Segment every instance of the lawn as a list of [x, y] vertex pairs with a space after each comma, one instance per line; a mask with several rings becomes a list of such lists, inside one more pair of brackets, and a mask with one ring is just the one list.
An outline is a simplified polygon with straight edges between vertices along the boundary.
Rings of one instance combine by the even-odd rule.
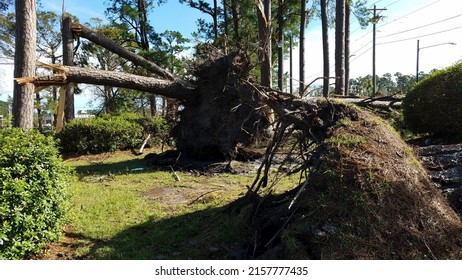
[[129, 151], [69, 158], [64, 161], [75, 170], [70, 190], [71, 208], [69, 212], [69, 222], [65, 227], [65, 233], [59, 242], [49, 245], [40, 259], [224, 259], [243, 258], [249, 238], [246, 232], [248, 219], [252, 209], [241, 209], [232, 205], [247, 192], [247, 186], [253, 182], [258, 163], [249, 163], [247, 172], [238, 174], [224, 173], [202, 173], [195, 171], [175, 171], [181, 181], [175, 180], [172, 170], [159, 170], [147, 165], [142, 156], [136, 156]]

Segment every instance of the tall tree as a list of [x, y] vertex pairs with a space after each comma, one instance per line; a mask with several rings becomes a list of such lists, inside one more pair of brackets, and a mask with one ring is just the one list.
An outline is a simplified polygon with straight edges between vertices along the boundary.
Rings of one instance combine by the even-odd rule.
[[327, 0], [320, 0], [321, 14], [322, 33], [323, 51], [323, 96], [328, 98], [329, 92], [330, 67], [329, 57], [329, 53], [328, 28], [329, 30], [328, 21], [328, 17]]
[[335, 75], [336, 79], [335, 84], [335, 93], [339, 95], [345, 95], [345, 0], [336, 0], [336, 7], [335, 30]]
[[[198, 1], [190, 0], [179, 0], [180, 3], [185, 4], [186, 4], [191, 7], [211, 16], [213, 21], [212, 25], [213, 35], [215, 43], [217, 43], [218, 39], [218, 22], [219, 10], [217, 0], [213, 0], [213, 6], [212, 6], [207, 2], [203, 0], [196, 0]], [[200, 20], [199, 24], [207, 25], [205, 22], [201, 21]]]
[[278, 87], [282, 92], [284, 85], [283, 81], [284, 71], [284, 33], [285, 29], [284, 27], [285, 19], [284, 21], [285, 5], [285, 1], [283, 0], [278, 0], [278, 36], [277, 40], [278, 52]]
[[[71, 22], [72, 20], [70, 14], [64, 14], [62, 18], [62, 30], [63, 52], [63, 65], [70, 66], [74, 66], [74, 40], [71, 27]], [[75, 87], [74, 83], [67, 83], [65, 90], [65, 98], [64, 119], [67, 123], [75, 118], [74, 97]]]
[[[36, 25], [37, 19], [36, 4], [35, 0], [15, 0], [16, 22], [15, 52], [14, 61], [14, 78], [25, 77], [31, 77], [35, 75], [36, 48]], [[20, 85], [15, 82], [13, 96], [13, 126], [25, 130], [33, 129], [34, 90], [34, 85], [29, 84], [25, 85]]]
[[[62, 42], [62, 38], [60, 28], [60, 18], [56, 13], [47, 11], [38, 11], [37, 16], [37, 47], [39, 58], [51, 63], [52, 64], [56, 64], [61, 56], [59, 53], [59, 48]], [[43, 91], [41, 92], [36, 92], [36, 104], [38, 127], [40, 131], [42, 128], [42, 111], [43, 104], [42, 99]], [[57, 87], [51, 87], [51, 98], [47, 98], [49, 101], [48, 107], [53, 113], [55, 125], [57, 116], [55, 108], [57, 104]]]
[[272, 87], [272, 41], [271, 43], [272, 35], [271, 0], [257, 0], [257, 5], [259, 44], [259, 59], [260, 67], [261, 83], [263, 86]]
[[305, 86], [305, 52], [305, 31], [307, 19], [307, 17], [306, 0], [301, 0], [300, 8], [301, 6], [300, 15], [300, 25], [299, 46], [299, 88], [300, 94], [303, 94]]
[[[102, 47], [101, 47], [86, 40], [83, 41], [78, 54], [78, 64], [84, 66], [88, 66], [92, 68], [105, 70], [106, 71], [128, 71], [132, 65], [126, 65], [128, 64], [126, 60]], [[115, 88], [108, 86], [96, 86], [92, 88], [92, 93], [96, 96], [96, 100], [100, 102], [101, 106], [100, 110], [110, 114], [115, 114], [127, 110], [128, 105], [132, 107], [131, 110], [134, 110], [135, 104], [134, 100], [139, 98], [139, 94], [131, 94], [133, 93], [119, 88]], [[116, 42], [121, 46], [129, 49], [131, 45], [126, 39], [126, 35], [124, 30], [112, 25], [103, 25], [101, 19], [93, 18], [89, 24], [99, 33]]]
[[12, 58], [14, 57], [15, 47], [16, 28], [15, 19], [15, 13], [5, 11], [5, 13], [0, 13], [0, 53], [5, 57]]
[[349, 81], [350, 59], [350, 27], [351, 23], [350, 19], [351, 13], [351, 4], [352, 0], [346, 0], [345, 3], [345, 33], [344, 54], [344, 58], [345, 60], [344, 65], [345, 69], [344, 73], [344, 84], [345, 82], [344, 90], [344, 94], [347, 95], [349, 94]]
[[[150, 50], [151, 41], [158, 39], [158, 34], [155, 33], [153, 27], [149, 24], [148, 15], [149, 11], [153, 8], [154, 2], [153, 0], [116, 0], [111, 2], [111, 6], [107, 8], [106, 13], [111, 21], [112, 24], [116, 25], [120, 25], [121, 28], [134, 33], [134, 41], [141, 51], [141, 54], [146, 56]], [[156, 96], [152, 95], [148, 95], [151, 111], [151, 116], [155, 116], [157, 107]], [[159, 5], [166, 2], [166, 0], [158, 0], [157, 2]], [[130, 35], [129, 38], [133, 38]]]
[[[122, 28], [135, 35], [133, 39], [140, 49], [145, 50], [150, 50], [150, 39], [156, 35], [152, 27], [149, 23], [148, 16], [149, 11], [153, 8], [153, 0], [115, 0], [110, 2], [110, 6], [106, 9], [106, 14], [113, 25], [122, 25]], [[165, 3], [165, 0], [158, 0], [157, 4]]]

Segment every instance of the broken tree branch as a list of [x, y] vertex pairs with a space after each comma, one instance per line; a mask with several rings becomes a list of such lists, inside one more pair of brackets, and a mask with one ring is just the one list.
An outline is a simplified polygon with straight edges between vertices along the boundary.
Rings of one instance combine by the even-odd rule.
[[16, 79], [19, 84], [24, 84], [31, 83], [38, 87], [54, 85], [62, 85], [70, 82], [119, 87], [152, 93], [157, 95], [161, 95], [165, 97], [174, 98], [180, 100], [189, 100], [194, 94], [193, 88], [188, 87], [178, 80], [174, 81], [142, 76], [120, 72], [100, 70], [70, 66], [51, 65], [45, 64], [40, 64], [43, 67], [59, 70], [58, 74], [39, 77], [29, 77]]
[[164, 78], [171, 80], [178, 80], [179, 78], [165, 69], [161, 67], [155, 63], [148, 60], [139, 55], [129, 51], [103, 35], [97, 33], [88, 28], [83, 25], [76, 23], [72, 23], [72, 30], [75, 35], [85, 38], [98, 45], [105, 48], [110, 51], [117, 54], [122, 57], [134, 63], [135, 65], [140, 66]]

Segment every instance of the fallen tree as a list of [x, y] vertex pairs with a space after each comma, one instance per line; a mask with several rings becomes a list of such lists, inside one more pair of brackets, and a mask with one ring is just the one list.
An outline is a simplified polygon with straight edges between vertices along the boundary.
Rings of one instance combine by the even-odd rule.
[[[59, 68], [61, 73], [43, 78], [28, 78], [20, 81], [40, 85], [64, 84], [70, 81], [136, 87], [141, 83], [145, 91], [179, 99], [185, 107], [180, 113], [180, 123], [173, 131], [181, 155], [203, 159], [234, 158], [240, 144], [250, 144], [264, 134], [271, 121], [268, 116], [271, 109], [277, 115], [271, 140], [255, 179], [246, 196], [237, 203], [238, 211], [250, 210], [249, 223], [252, 233], [248, 239], [246, 256], [254, 258], [365, 259], [393, 259], [462, 258], [462, 224], [460, 218], [430, 181], [426, 172], [413, 156], [412, 151], [389, 126], [377, 117], [354, 107], [329, 101], [305, 100], [260, 86], [249, 79], [250, 62], [244, 53], [223, 55], [212, 47], [200, 56], [201, 60], [193, 73], [196, 78], [192, 85], [186, 81], [157, 72], [162, 78], [143, 77], [119, 73], [110, 73], [71, 67]], [[298, 176], [298, 186], [284, 194], [274, 195], [273, 190], [285, 176]]]
[[33, 83], [37, 88], [54, 85], [62, 86], [71, 83], [83, 83], [127, 88], [159, 95], [177, 100], [185, 107], [180, 113], [180, 122], [172, 133], [176, 139], [177, 148], [186, 156], [201, 159], [219, 159], [232, 158], [236, 156], [236, 146], [240, 144], [247, 145], [259, 139], [265, 132], [270, 123], [268, 107], [261, 102], [260, 97], [249, 84], [243, 82], [249, 79], [250, 62], [245, 54], [237, 52], [225, 55], [213, 47], [208, 48], [200, 54], [193, 73], [194, 77], [193, 82], [182, 79], [146, 59], [123, 48], [104, 36], [94, 32], [84, 26], [74, 23], [72, 29], [75, 38], [81, 37], [110, 50], [129, 60], [135, 65], [143, 67], [149, 71], [153, 76], [142, 76], [119, 72], [107, 71], [79, 67], [41, 64], [41, 66], [54, 70], [55, 74], [42, 77], [29, 77], [17, 79], [20, 84]]

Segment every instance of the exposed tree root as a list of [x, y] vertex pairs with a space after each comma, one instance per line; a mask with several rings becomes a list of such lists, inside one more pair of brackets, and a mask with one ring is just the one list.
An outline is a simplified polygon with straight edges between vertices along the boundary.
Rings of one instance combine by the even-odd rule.
[[[428, 179], [426, 172], [413, 156], [412, 151], [390, 127], [378, 117], [349, 105], [326, 102], [307, 102], [305, 107], [300, 100], [291, 101], [286, 99], [278, 120], [273, 138], [248, 196], [254, 197], [254, 214], [249, 222], [255, 228], [249, 242], [248, 258], [370, 259], [407, 259], [460, 258], [462, 246], [462, 225], [459, 217], [451, 208], [441, 194]], [[284, 194], [274, 195], [272, 191], [282, 177], [295, 175], [299, 178], [296, 188]], [[284, 159], [275, 166], [273, 158], [284, 153]], [[298, 108], [293, 111], [286, 108]]]

